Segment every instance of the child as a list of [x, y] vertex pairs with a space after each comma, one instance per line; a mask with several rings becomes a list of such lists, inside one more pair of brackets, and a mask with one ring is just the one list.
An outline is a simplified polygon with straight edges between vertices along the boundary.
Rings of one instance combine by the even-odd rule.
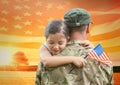
[[[54, 20], [50, 22], [49, 22], [47, 26], [46, 25], [45, 35], [46, 39], [46, 43], [41, 46], [40, 51], [40, 57], [41, 61], [45, 67], [54, 67], [66, 64], [72, 63], [78, 67], [85, 65], [86, 61], [85, 59], [80, 58], [73, 56], [70, 57], [66, 56], [58, 57], [57, 54], [59, 54], [66, 46], [67, 42], [69, 39], [69, 31], [65, 24], [62, 20]], [[92, 45], [90, 43], [86, 41], [87, 42], [83, 42], [88, 46]]]

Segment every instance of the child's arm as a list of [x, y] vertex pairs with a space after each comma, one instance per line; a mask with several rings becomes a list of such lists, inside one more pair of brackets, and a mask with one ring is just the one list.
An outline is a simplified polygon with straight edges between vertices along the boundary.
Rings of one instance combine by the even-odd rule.
[[72, 63], [78, 67], [84, 66], [86, 64], [86, 60], [82, 58], [78, 57], [70, 56], [72, 57], [68, 56], [70, 57], [66, 56], [60, 56], [62, 57], [58, 56], [52, 56], [48, 50], [46, 50], [48, 49], [43, 46], [41, 46], [40, 51], [40, 56], [41, 62], [45, 65], [43, 66], [50, 67], [54, 67], [66, 64]]

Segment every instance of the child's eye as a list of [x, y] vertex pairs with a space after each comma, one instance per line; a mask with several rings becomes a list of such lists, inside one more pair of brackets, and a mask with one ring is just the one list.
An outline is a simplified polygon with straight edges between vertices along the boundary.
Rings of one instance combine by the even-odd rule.
[[52, 42], [50, 43], [48, 44], [55, 44]]
[[54, 44], [54, 42], [48, 42], [48, 44]]
[[59, 45], [62, 45], [63, 43], [64, 42], [59, 42]]

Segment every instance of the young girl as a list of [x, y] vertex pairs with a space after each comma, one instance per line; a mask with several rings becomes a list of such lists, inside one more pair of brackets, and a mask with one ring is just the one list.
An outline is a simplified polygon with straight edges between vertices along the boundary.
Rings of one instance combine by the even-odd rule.
[[[67, 57], [69, 56], [64, 56], [60, 57], [60, 55], [58, 58], [57, 54], [59, 54], [66, 46], [67, 42], [69, 39], [69, 31], [67, 27], [63, 21], [61, 20], [54, 20], [50, 22], [49, 22], [47, 26], [46, 25], [45, 35], [46, 39], [46, 43], [41, 46], [40, 51], [40, 57], [41, 61], [45, 67], [54, 67], [66, 64], [72, 63], [78, 67], [83, 66], [85, 65], [86, 61], [85, 59], [79, 57], [71, 56]], [[81, 43], [87, 45], [88, 46], [92, 45], [87, 41], [84, 41], [86, 42]]]

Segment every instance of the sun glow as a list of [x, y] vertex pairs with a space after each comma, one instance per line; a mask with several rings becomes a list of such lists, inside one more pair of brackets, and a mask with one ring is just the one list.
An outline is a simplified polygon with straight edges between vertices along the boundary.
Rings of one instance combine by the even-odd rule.
[[0, 65], [9, 65], [10, 63], [11, 53], [9, 49], [10, 48], [4, 47], [0, 47]]

